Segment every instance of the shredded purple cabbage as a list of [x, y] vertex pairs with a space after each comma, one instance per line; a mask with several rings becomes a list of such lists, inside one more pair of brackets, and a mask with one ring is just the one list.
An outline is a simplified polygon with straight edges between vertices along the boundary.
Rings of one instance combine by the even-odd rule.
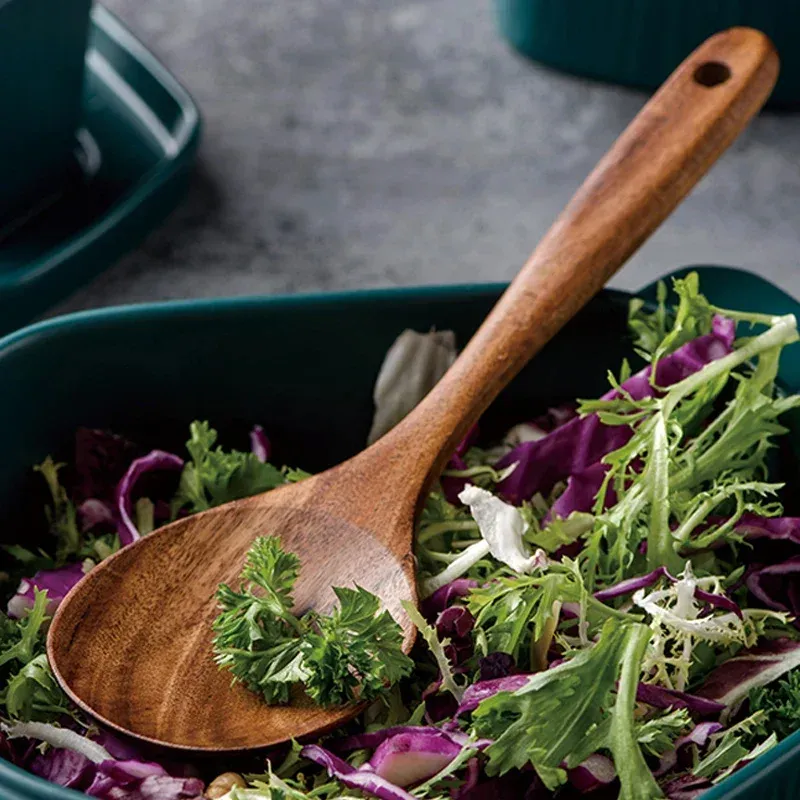
[[256, 458], [263, 463], [268, 463], [271, 453], [271, 443], [262, 426], [255, 425], [250, 434], [251, 449]]
[[116, 505], [120, 520], [119, 525], [119, 536], [121, 545], [126, 546], [140, 538], [140, 534], [131, 517], [132, 511], [132, 494], [137, 481], [145, 474], [153, 471], [164, 470], [181, 470], [184, 465], [184, 460], [173, 454], [158, 450], [153, 450], [147, 455], [132, 462], [119, 484], [116, 491]]
[[341, 783], [349, 788], [363, 791], [382, 800], [414, 800], [413, 796], [400, 787], [381, 777], [368, 769], [356, 769], [327, 750], [317, 745], [306, 745], [301, 752], [301, 756], [325, 768], [330, 776], [338, 779]]
[[[567, 479], [567, 484], [565, 489], [554, 502], [545, 518], [545, 524], [554, 518], [567, 519], [572, 512], [588, 512], [592, 510], [609, 466], [601, 462], [596, 462], [585, 469], [570, 475]], [[616, 495], [612, 488], [608, 488], [603, 507], [607, 507], [616, 503]]]
[[381, 777], [400, 787], [406, 787], [427, 779], [436, 774], [460, 754], [462, 746], [449, 737], [436, 730], [428, 729], [424, 731], [401, 732], [383, 741], [377, 748], [367, 763], [369, 769]]
[[490, 654], [479, 660], [479, 681], [482, 682], [506, 677], [510, 675], [515, 671], [516, 665], [514, 659], [510, 654], [498, 651]]
[[527, 684], [532, 676], [528, 674], [517, 674], [491, 680], [476, 682], [465, 689], [461, 701], [456, 712], [455, 716], [472, 711], [484, 700], [500, 692], [514, 692]]
[[123, 437], [104, 430], [81, 428], [76, 432], [74, 469], [76, 474], [71, 493], [74, 500], [79, 504], [86, 500], [97, 499], [113, 505], [117, 485], [124, 475], [130, 464], [138, 455], [136, 446]]
[[386, 728], [367, 733], [356, 734], [337, 740], [330, 741], [330, 750], [337, 753], [361, 749], [373, 750], [385, 741], [400, 734], [425, 734], [434, 730], [450, 739], [449, 735], [438, 730], [423, 726], [412, 726], [400, 725]]
[[739, 533], [744, 535], [748, 540], [769, 539], [786, 541], [800, 544], [800, 517], [764, 517], [749, 513], [744, 513], [734, 529]]
[[474, 650], [473, 641], [471, 636], [475, 623], [473, 615], [465, 608], [461, 606], [453, 605], [441, 612], [436, 619], [435, 628], [440, 641], [446, 639], [450, 642], [445, 646], [445, 652], [450, 662], [455, 666], [461, 665], [472, 656]]
[[[536, 492], [548, 493], [558, 481], [581, 472], [599, 461], [607, 454], [626, 444], [633, 432], [628, 426], [605, 426], [595, 413], [569, 421], [541, 439], [522, 443], [500, 459], [496, 466], [500, 470], [517, 462], [517, 468], [497, 487], [501, 494], [510, 502], [516, 505], [531, 498]], [[717, 317], [712, 332], [688, 342], [658, 362], [656, 374], [656, 386], [666, 387], [676, 383], [701, 369], [705, 365], [730, 353], [735, 336], [735, 322]], [[655, 390], [650, 381], [651, 368], [649, 366], [622, 383], [623, 389], [635, 399], [642, 399], [653, 395]], [[603, 399], [613, 399], [620, 396], [615, 389], [603, 395]]]
[[799, 624], [797, 618], [800, 613], [800, 556], [794, 556], [782, 562], [752, 570], [746, 578], [746, 584], [749, 591], [767, 608], [790, 613], [795, 617], [795, 624]]
[[106, 501], [94, 498], [86, 499], [77, 509], [78, 516], [81, 522], [81, 530], [85, 532], [93, 530], [101, 526], [105, 526], [116, 528], [117, 522], [115, 510], [112, 504]]
[[694, 745], [701, 751], [707, 747], [711, 736], [724, 730], [724, 726], [717, 722], [700, 722], [689, 733], [677, 739], [672, 750], [670, 750], [660, 758], [658, 767], [654, 774], [659, 776], [666, 774], [679, 765], [684, 768], [691, 765], [691, 755], [688, 751], [690, 745]]
[[473, 588], [478, 588], [478, 582], [470, 579], [460, 578], [436, 590], [432, 595], [422, 602], [421, 611], [428, 621], [433, 623], [441, 612], [460, 599], [467, 596]]
[[725, 595], [707, 592], [695, 586], [694, 595], [695, 598], [713, 608], [719, 609], [733, 613], [741, 619], [744, 618], [742, 610], [737, 603]]
[[452, 694], [447, 692], [441, 692], [442, 680], [440, 676], [436, 681], [432, 682], [422, 693], [422, 699], [425, 705], [425, 720], [430, 724], [435, 724], [453, 718], [457, 711], [458, 706], [458, 702]]
[[201, 780], [191, 777], [176, 777], [168, 774], [164, 768], [158, 764], [133, 760], [108, 760], [95, 764], [81, 754], [65, 749], [50, 749], [44, 754], [36, 757], [31, 766], [31, 771], [53, 783], [84, 792], [87, 796], [107, 800], [202, 800], [204, 785]]
[[34, 774], [62, 787], [71, 788], [81, 791], [87, 789], [94, 779], [96, 772], [96, 765], [83, 755], [74, 751], [66, 749], [50, 749], [43, 755], [38, 755], [33, 761], [30, 768]]
[[740, 651], [712, 671], [696, 691], [698, 696], [727, 707], [732, 707], [746, 696], [752, 688], [765, 685], [800, 665], [800, 641], [783, 638], [765, 641], [757, 647]]
[[48, 615], [52, 616], [65, 596], [85, 575], [83, 563], [74, 563], [55, 570], [39, 571], [31, 578], [22, 580], [15, 595], [8, 602], [7, 613], [10, 618], [21, 619], [33, 605], [35, 597], [34, 593], [36, 589], [48, 592]]
[[665, 795], [670, 800], [694, 800], [700, 797], [713, 786], [712, 782], [706, 778], [697, 778], [690, 773], [681, 776], [669, 782], [664, 788]]
[[[467, 469], [467, 464], [464, 459], [466, 452], [475, 442], [479, 434], [478, 424], [474, 424], [458, 445], [447, 464], [446, 469], [458, 471]], [[458, 495], [463, 491], [469, 481], [465, 477], [443, 476], [440, 481], [441, 487], [447, 501], [454, 505], [461, 505]]]
[[650, 587], [663, 577], [668, 577], [670, 581], [675, 582], [675, 580], [669, 573], [666, 568], [662, 566], [644, 575], [631, 578], [620, 582], [606, 589], [595, 592], [594, 597], [602, 602], [632, 593], [640, 589]]
[[725, 709], [725, 705], [708, 696], [700, 696], [648, 684], [640, 683], [637, 688], [636, 698], [638, 702], [642, 702], [655, 708], [666, 709], [685, 709], [702, 717], [719, 715]]
[[618, 777], [613, 763], [611, 759], [601, 754], [593, 754], [578, 766], [568, 771], [568, 780], [580, 793], [585, 794], [613, 783]]
[[530, 771], [511, 771], [500, 777], [489, 778], [479, 782], [474, 786], [456, 796], [457, 800], [551, 800], [552, 794], [542, 783], [536, 774]]

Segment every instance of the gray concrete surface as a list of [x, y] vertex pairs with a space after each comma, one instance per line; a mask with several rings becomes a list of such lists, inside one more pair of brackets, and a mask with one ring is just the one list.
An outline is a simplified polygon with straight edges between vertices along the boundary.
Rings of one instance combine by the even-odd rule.
[[[108, 4], [167, 64], [195, 96], [205, 114], [206, 130], [197, 174], [188, 201], [140, 249], [59, 307], [60, 311], [133, 301], [510, 278], [587, 172], [645, 101], [642, 94], [562, 75], [529, 63], [511, 51], [495, 32], [489, 0], [237, 0], [108, 0]], [[800, 115], [763, 115], [618, 277], [615, 285], [634, 288], [679, 264], [720, 263], [753, 268], [800, 296]]]

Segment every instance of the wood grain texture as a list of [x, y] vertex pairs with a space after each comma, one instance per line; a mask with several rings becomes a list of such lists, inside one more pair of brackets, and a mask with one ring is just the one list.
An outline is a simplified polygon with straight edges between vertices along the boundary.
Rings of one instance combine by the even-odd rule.
[[211, 657], [211, 622], [216, 614], [214, 592], [219, 582], [235, 582], [254, 537], [279, 534], [285, 547], [300, 556], [302, 568], [296, 594], [298, 610], [328, 607], [334, 598], [330, 586], [358, 584], [379, 595], [404, 628], [407, 650], [415, 635], [400, 603], [416, 600], [412, 539], [417, 502], [467, 430], [515, 375], [602, 286], [675, 207], [765, 103], [778, 74], [778, 59], [767, 38], [753, 30], [736, 28], [711, 38], [689, 57], [652, 98], [586, 180], [450, 371], [419, 407], [386, 436], [356, 458], [306, 481], [203, 513], [165, 527], [99, 565], [71, 593], [56, 614], [48, 638], [48, 652], [58, 679], [76, 703], [103, 722], [146, 740], [194, 751], [236, 751], [262, 747], [331, 728], [356, 714], [357, 709], [320, 710], [299, 694], [288, 708], [270, 708], [218, 670]]

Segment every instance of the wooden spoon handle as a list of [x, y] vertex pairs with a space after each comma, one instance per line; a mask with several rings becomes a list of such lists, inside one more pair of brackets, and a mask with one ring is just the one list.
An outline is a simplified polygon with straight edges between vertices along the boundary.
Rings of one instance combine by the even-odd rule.
[[715, 35], [695, 50], [648, 102], [592, 172], [536, 248], [533, 254], [450, 370], [428, 397], [375, 447], [385, 453], [385, 447], [412, 453], [426, 473], [437, 474], [464, 435], [519, 370], [593, 297], [679, 203], [757, 113], [771, 93], [779, 70], [778, 56], [768, 38], [756, 30], [738, 27]]

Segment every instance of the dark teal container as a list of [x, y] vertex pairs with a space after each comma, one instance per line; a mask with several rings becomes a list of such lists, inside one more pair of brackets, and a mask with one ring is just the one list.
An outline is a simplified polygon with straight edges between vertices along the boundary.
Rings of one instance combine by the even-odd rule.
[[[76, 147], [76, 155], [69, 158], [70, 173], [55, 196], [44, 193], [40, 199], [49, 203], [37, 213], [21, 213], [4, 231], [0, 218], [0, 335], [22, 326], [108, 267], [115, 260], [135, 246], [174, 209], [186, 189], [200, 137], [201, 124], [199, 110], [190, 95], [165, 68], [111, 13], [97, 3], [92, 10], [87, 48], [80, 50], [81, 80], [78, 85], [79, 136], [70, 128], [70, 148]], [[0, 151], [0, 196], [5, 172], [17, 169]], [[29, 3], [35, 8], [41, 0], [11, 0], [10, 5]], [[82, 0], [58, 0], [67, 8]], [[13, 131], [0, 131], [0, 143], [4, 136], [15, 135]], [[48, 101], [36, 113], [47, 113]], [[0, 0], [0, 23], [5, 8]], [[4, 90], [0, 79], [0, 98]]]
[[57, 190], [70, 164], [75, 132], [81, 116], [81, 99], [91, 0], [6, 0], [0, 3], [0, 105], [4, 121], [0, 129], [0, 227], [9, 213], [46, 202], [48, 195]]
[[606, 81], [650, 89], [656, 89], [689, 53], [711, 35], [732, 26], [745, 25], [764, 31], [775, 43], [781, 59], [781, 73], [770, 102], [779, 105], [800, 104], [800, 4], [794, 0], [495, 0], [499, 29], [513, 46], [528, 57], [564, 71]]
[[[503, 290], [497, 284], [284, 297], [250, 298], [157, 304], [81, 313], [41, 323], [0, 339], [0, 541], [35, 545], [33, 521], [41, 517], [41, 502], [29, 500], [30, 465], [68, 446], [78, 425], [107, 426], [138, 435], [142, 443], [177, 449], [185, 439], [189, 420], [209, 418], [221, 429], [223, 442], [243, 446], [250, 425], [258, 421], [268, 429], [276, 460], [318, 471], [351, 456], [364, 446], [372, 414], [372, 386], [387, 348], [403, 329], [452, 328], [463, 345]], [[553, 402], [598, 394], [606, 388], [606, 371], [631, 352], [625, 326], [629, 294], [607, 290], [590, 303], [520, 375], [493, 406], [484, 426], [486, 435]], [[800, 797], [800, 733], [794, 735], [705, 795], [705, 800], [736, 799], [780, 800]], [[800, 304], [755, 275], [722, 268], [701, 268], [702, 289], [719, 305], [776, 313], [800, 313]], [[83, 795], [48, 784], [0, 759], [0, 800], [76, 800]], [[781, 377], [787, 386], [800, 391], [800, 345], [782, 360]], [[642, 294], [652, 300], [652, 286]]]

